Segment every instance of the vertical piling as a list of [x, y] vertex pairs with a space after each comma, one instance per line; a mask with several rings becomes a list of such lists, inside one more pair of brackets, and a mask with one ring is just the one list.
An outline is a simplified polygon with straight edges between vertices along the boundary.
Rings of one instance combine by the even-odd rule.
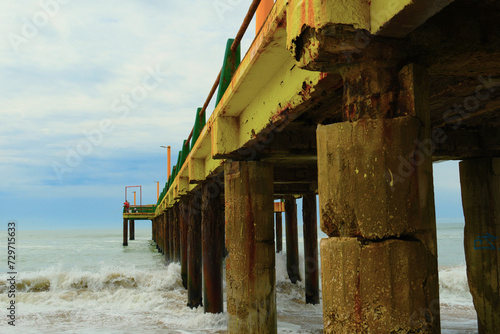
[[182, 283], [184, 288], [188, 289], [188, 238], [189, 212], [189, 203], [187, 198], [182, 198], [178, 205], [178, 217], [180, 229], [180, 255], [181, 273]]
[[189, 196], [189, 218], [187, 238], [188, 242], [187, 246], [188, 250], [187, 254], [188, 262], [188, 301], [187, 305], [191, 308], [196, 308], [202, 305], [202, 260], [201, 258], [202, 254], [201, 221], [201, 208], [199, 204], [201, 200], [201, 196], [197, 194]]
[[164, 211], [162, 216], [164, 225], [163, 228], [163, 232], [165, 236], [163, 243], [165, 250], [165, 263], [170, 263], [170, 251], [169, 238], [168, 227], [169, 223], [168, 218], [169, 214], [168, 211]]
[[276, 253], [278, 253], [282, 252], [282, 212], [277, 212], [275, 213], [276, 221]]
[[318, 167], [321, 228], [329, 237], [321, 241], [323, 312], [325, 333], [350, 333], [359, 332], [382, 333], [440, 333], [439, 287], [438, 282], [436, 233], [431, 149], [428, 83], [425, 69], [415, 65], [408, 65], [398, 70], [378, 61], [361, 65], [343, 70], [345, 122], [318, 126], [317, 133]]
[[123, 246], [128, 246], [128, 219], [124, 218], [123, 221]]
[[465, 218], [464, 241], [467, 269], [468, 282], [477, 314], [479, 333], [500, 333], [500, 242], [497, 242], [500, 238], [500, 158], [480, 158], [460, 161], [460, 171], [463, 209]]
[[130, 236], [129, 240], [135, 240], [135, 220], [130, 220], [129, 224]]
[[176, 215], [177, 215], [176, 223], [175, 236], [175, 246], [176, 262], [180, 262], [181, 260], [181, 251], [182, 253], [181, 244], [181, 221], [179, 217], [181, 213], [178, 206]]
[[292, 196], [287, 196], [285, 199], [285, 216], [286, 238], [286, 248], [287, 270], [289, 276], [290, 282], [295, 283], [301, 280], [299, 268], [298, 236], [297, 225], [297, 210], [296, 199]]
[[317, 227], [316, 200], [316, 194], [312, 193], [303, 196], [303, 227], [304, 249], [305, 279], [305, 295], [307, 304], [319, 304], [319, 277], [318, 254]]
[[171, 262], [175, 262], [174, 253], [174, 234], [175, 214], [175, 206], [173, 206], [168, 212], [168, 217], [169, 223], [168, 230], [169, 240], [168, 238], [169, 248], [169, 257]]
[[173, 234], [172, 238], [173, 252], [173, 261], [175, 262], [179, 262], [180, 257], [179, 250], [180, 245], [179, 244], [180, 241], [178, 237], [179, 234], [180, 222], [181, 217], [179, 207], [179, 203], [174, 204], [174, 210], [173, 214], [174, 218], [173, 223], [173, 231], [172, 229]]
[[158, 225], [158, 237], [159, 235], [158, 242], [158, 252], [162, 254], [163, 254], [164, 250], [164, 246], [163, 237], [164, 239], [163, 232], [163, 220], [161, 216], [161, 215], [157, 217]]
[[272, 164], [258, 161], [239, 161], [237, 162], [224, 162], [225, 182], [226, 247], [229, 253], [226, 262], [228, 333], [277, 333], [276, 303], [275, 260], [273, 205], [273, 169]]
[[155, 238], [154, 231], [155, 233], [154, 228], [154, 222], [152, 218], [151, 223], [151, 233], [152, 233], [151, 237], [152, 241], [155, 241]]
[[203, 196], [202, 203], [202, 249], [204, 285], [203, 292], [203, 296], [204, 311], [207, 313], [223, 313], [223, 282], [222, 278], [223, 272], [224, 240], [224, 213], [223, 204], [221, 198], [221, 189], [217, 183], [213, 182], [207, 182], [202, 185], [202, 192]]

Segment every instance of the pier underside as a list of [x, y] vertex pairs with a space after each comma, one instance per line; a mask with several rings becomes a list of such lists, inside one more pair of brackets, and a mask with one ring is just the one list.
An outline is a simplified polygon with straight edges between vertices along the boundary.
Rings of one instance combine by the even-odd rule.
[[[229, 330], [233, 332], [275, 332], [274, 241], [269, 233], [273, 210], [265, 204], [267, 200], [319, 195], [321, 228], [329, 236], [321, 242], [324, 324], [326, 333], [350, 332], [440, 333], [440, 323], [432, 162], [444, 160], [481, 161], [491, 180], [498, 181], [498, 162], [491, 159], [500, 155], [500, 3], [490, 0], [420, 1], [410, 0], [364, 1], [278, 0], [234, 75], [229, 85], [155, 213], [154, 224], [162, 224], [163, 248], [176, 244], [183, 234], [172, 233], [179, 225], [174, 213], [179, 202], [189, 197], [192, 208], [220, 218], [220, 213], [210, 213], [201, 203], [210, 199], [210, 192], [225, 203], [227, 263]], [[500, 313], [498, 276], [488, 287], [493, 295], [485, 296], [479, 272], [469, 272], [470, 283], [479, 318], [480, 330], [486, 333], [498, 330], [498, 323], [489, 315]], [[465, 210], [467, 224], [488, 226], [490, 233], [498, 232], [499, 192], [491, 189], [490, 204], [480, 208], [494, 214], [479, 218]], [[473, 185], [462, 190], [468, 196], [486, 196]], [[213, 284], [220, 286], [218, 269], [210, 273]], [[476, 167], [464, 164], [464, 176], [474, 172]], [[498, 272], [498, 261], [491, 261], [489, 270]], [[210, 232], [219, 243], [224, 233]], [[206, 302], [220, 305], [220, 293], [217, 289], [216, 300]], [[209, 224], [203, 213], [197, 220]], [[201, 270], [198, 265], [195, 269], [198, 277]], [[269, 316], [262, 319], [260, 310]]]

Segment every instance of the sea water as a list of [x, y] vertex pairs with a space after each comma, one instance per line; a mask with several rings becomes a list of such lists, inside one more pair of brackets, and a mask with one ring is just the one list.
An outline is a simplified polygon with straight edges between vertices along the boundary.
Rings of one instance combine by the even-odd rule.
[[[23, 231], [21, 225], [17, 233], [16, 256], [16, 315], [15, 328], [8, 325], [7, 306], [10, 300], [7, 295], [7, 263], [3, 260], [0, 266], [2, 274], [0, 285], [0, 333], [222, 333], [226, 333], [227, 322], [225, 314], [203, 314], [203, 308], [193, 309], [187, 308], [187, 292], [182, 286], [179, 264], [165, 265], [163, 256], [158, 253], [152, 240], [150, 228], [137, 228], [135, 241], [130, 241], [128, 247], [122, 247], [121, 229], [108, 230], [64, 231]], [[439, 267], [442, 329], [442, 333], [477, 333], [475, 314], [467, 284], [463, 248], [463, 224], [438, 224]], [[322, 333], [322, 305], [308, 305], [304, 303], [304, 283], [294, 284], [289, 282], [286, 271], [286, 257], [282, 254], [276, 254], [278, 333]], [[4, 232], [1, 245], [5, 245], [6, 236]], [[137, 227], [144, 223], [136, 222]], [[301, 241], [300, 250], [304, 249]]]

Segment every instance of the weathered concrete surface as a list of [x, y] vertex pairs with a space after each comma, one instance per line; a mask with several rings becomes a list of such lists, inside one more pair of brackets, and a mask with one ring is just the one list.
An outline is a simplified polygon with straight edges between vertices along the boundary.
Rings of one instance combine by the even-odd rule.
[[225, 162], [225, 179], [226, 240], [226, 246], [229, 254], [226, 260], [226, 266], [228, 329], [229, 333], [277, 333], [276, 304], [275, 259], [273, 205], [273, 168], [270, 163], [251, 161], [249, 162]]
[[462, 200], [465, 218], [464, 242], [467, 267], [467, 273], [469, 286], [473, 299], [478, 318], [479, 333], [500, 333], [500, 196], [500, 158], [483, 158], [461, 161], [460, 166], [460, 172], [462, 192]]
[[434, 264], [433, 256], [426, 249], [422, 243], [414, 241], [390, 240], [374, 243], [362, 243], [356, 238], [330, 238], [321, 240], [321, 249], [324, 323], [325, 333], [440, 333], [439, 316], [438, 279], [437, 274], [433, 268]]
[[323, 181], [319, 183], [321, 228], [328, 236], [358, 236], [372, 240], [413, 234], [430, 229], [433, 222], [423, 218], [422, 208], [426, 207], [432, 196], [432, 177], [421, 178], [419, 169], [429, 169], [431, 159], [419, 150], [418, 140], [421, 129], [419, 122], [413, 117], [407, 116], [393, 119], [365, 119], [352, 123], [346, 122], [318, 127], [318, 169]]

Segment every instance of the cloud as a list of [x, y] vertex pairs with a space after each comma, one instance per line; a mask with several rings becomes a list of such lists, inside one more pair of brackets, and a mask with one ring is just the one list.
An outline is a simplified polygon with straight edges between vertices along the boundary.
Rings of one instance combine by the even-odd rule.
[[[121, 200], [124, 185], [143, 183], [148, 190], [149, 200], [156, 200], [156, 185], [151, 181], [158, 180], [164, 183], [166, 179], [165, 151], [159, 145], [172, 145], [174, 164], [178, 149], [191, 130], [196, 109], [202, 106], [222, 63], [227, 38], [235, 37], [249, 4], [236, 1], [221, 14], [215, 5], [221, 1], [128, 1], [19, 0], [1, 3], [0, 23], [0, 102], [2, 106], [0, 128], [0, 201], [9, 201], [7, 216], [15, 216], [23, 210], [23, 199], [50, 199], [55, 202], [64, 200], [65, 206], [78, 205], [82, 199], [91, 203], [97, 199]], [[61, 181], [54, 170], [54, 164], [66, 165], [71, 151], [85, 152], [80, 161], [75, 160]], [[154, 89], [144, 90], [144, 83], [150, 73], [157, 70], [162, 73], [161, 81]], [[40, 212], [40, 221], [57, 221], [57, 210]], [[251, 28], [243, 43], [247, 48], [253, 38], [253, 32]], [[123, 102], [135, 94], [133, 107]], [[107, 131], [102, 131], [103, 121], [108, 125]]]

